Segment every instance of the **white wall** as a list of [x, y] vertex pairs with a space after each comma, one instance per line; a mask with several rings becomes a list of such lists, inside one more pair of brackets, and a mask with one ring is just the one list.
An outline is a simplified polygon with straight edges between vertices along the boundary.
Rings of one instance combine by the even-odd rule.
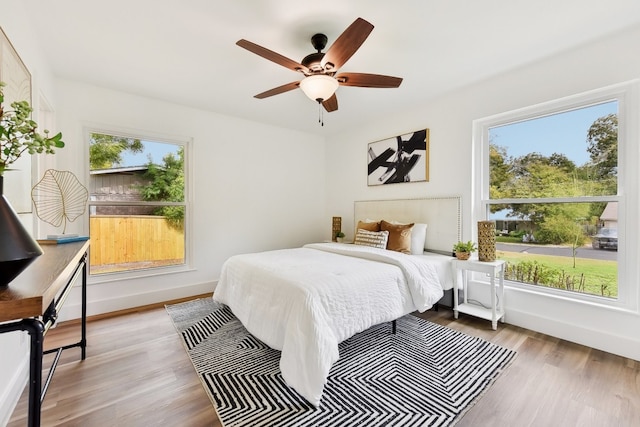
[[[353, 235], [353, 200], [409, 198], [454, 194], [463, 196], [463, 238], [472, 239], [476, 220], [472, 215], [473, 179], [472, 124], [473, 120], [634, 79], [640, 78], [640, 57], [634, 53], [640, 48], [640, 26], [608, 38], [461, 89], [438, 99], [427, 100], [421, 105], [409, 106], [394, 116], [358, 127], [353, 130], [327, 140], [327, 170], [327, 211], [332, 215], [342, 215], [347, 235]], [[509, 288], [505, 297], [507, 308], [507, 322], [621, 355], [640, 360], [640, 317], [636, 311], [614, 309], [562, 300]], [[369, 142], [424, 128], [429, 128], [431, 135], [430, 182], [367, 187], [366, 174], [366, 149]], [[632, 286], [638, 287], [638, 240], [628, 236], [638, 236], [638, 224], [631, 224], [627, 236], [631, 244], [626, 248], [627, 264], [632, 266], [633, 274], [626, 276]], [[638, 206], [630, 206], [631, 210], [637, 213]], [[637, 307], [640, 301], [631, 301]]]

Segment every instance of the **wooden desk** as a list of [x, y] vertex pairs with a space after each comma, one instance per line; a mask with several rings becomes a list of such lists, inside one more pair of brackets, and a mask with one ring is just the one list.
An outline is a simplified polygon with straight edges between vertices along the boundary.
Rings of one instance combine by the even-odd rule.
[[[0, 333], [16, 331], [27, 331], [31, 337], [29, 397], [29, 418], [28, 425], [35, 427], [40, 426], [40, 411], [42, 402], [62, 351], [74, 347], [80, 347], [82, 360], [86, 358], [86, 298], [87, 254], [89, 247], [89, 241], [84, 241], [57, 245], [42, 245], [44, 253], [6, 287], [0, 290], [0, 322], [22, 319], [14, 322], [0, 325]], [[82, 277], [82, 297], [81, 340], [77, 343], [43, 352], [43, 340], [47, 330], [56, 322], [58, 313], [79, 277]], [[57, 353], [43, 388], [42, 383], [42, 363], [43, 353]]]

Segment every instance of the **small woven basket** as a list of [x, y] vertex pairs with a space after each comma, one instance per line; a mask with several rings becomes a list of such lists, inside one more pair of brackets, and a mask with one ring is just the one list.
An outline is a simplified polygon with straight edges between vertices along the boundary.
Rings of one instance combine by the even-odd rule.
[[471, 253], [469, 252], [455, 252], [456, 256], [457, 259], [462, 260], [468, 260], [470, 257]]

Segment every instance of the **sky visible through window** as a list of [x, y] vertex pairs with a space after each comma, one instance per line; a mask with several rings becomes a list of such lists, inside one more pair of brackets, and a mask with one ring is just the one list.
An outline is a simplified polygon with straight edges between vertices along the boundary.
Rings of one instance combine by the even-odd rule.
[[142, 142], [144, 146], [144, 152], [140, 153], [132, 153], [128, 151], [122, 153], [122, 162], [121, 167], [145, 166], [149, 162], [150, 157], [153, 164], [163, 165], [163, 157], [169, 153], [173, 153], [177, 158], [177, 153], [180, 146], [175, 144], [163, 143], [149, 141], [143, 140]]
[[492, 128], [489, 131], [489, 140], [492, 144], [506, 148], [509, 156], [518, 157], [535, 152], [548, 156], [554, 153], [564, 154], [578, 166], [582, 166], [590, 160], [589, 154], [587, 150], [587, 132], [592, 123], [599, 118], [619, 111], [617, 100], [604, 103], [544, 117]]

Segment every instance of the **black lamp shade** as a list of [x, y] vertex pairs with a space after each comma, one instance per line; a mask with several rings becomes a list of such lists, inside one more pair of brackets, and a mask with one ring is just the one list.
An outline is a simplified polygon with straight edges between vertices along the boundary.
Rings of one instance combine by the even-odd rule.
[[32, 262], [43, 253], [41, 248], [23, 226], [19, 218], [4, 195], [2, 195], [3, 185], [3, 177], [0, 175], [0, 287], [6, 286], [16, 277]]

